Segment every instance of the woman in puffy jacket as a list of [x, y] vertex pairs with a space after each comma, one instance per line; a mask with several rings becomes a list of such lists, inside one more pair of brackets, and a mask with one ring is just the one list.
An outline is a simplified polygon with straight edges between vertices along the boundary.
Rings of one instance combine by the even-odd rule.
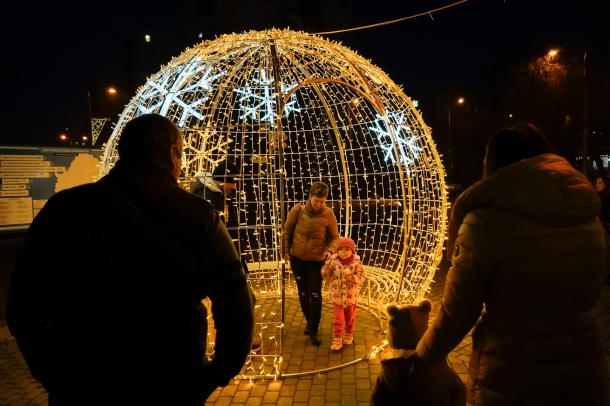
[[297, 286], [301, 308], [307, 324], [305, 334], [310, 336], [311, 341], [314, 346], [319, 346], [321, 342], [318, 337], [318, 329], [321, 317], [322, 301], [321, 291], [322, 283], [321, 269], [328, 254], [332, 254], [336, 243], [339, 237], [336, 218], [331, 208], [325, 205], [330, 188], [323, 182], [314, 182], [311, 186], [308, 199], [306, 204], [297, 204], [290, 211], [284, 226], [283, 237], [284, 256], [290, 263]]
[[600, 204], [598, 196], [588, 180], [564, 159], [551, 153], [550, 145], [531, 123], [501, 130], [488, 141], [484, 166], [484, 178], [465, 191], [456, 201], [451, 217], [449, 248], [453, 247], [452, 265], [446, 279], [442, 308], [436, 320], [418, 343], [417, 355], [425, 364], [441, 360], [458, 344], [473, 326], [473, 348], [470, 364], [471, 383], [469, 391], [469, 403], [480, 405], [607, 405], [607, 365], [593, 311], [602, 291], [605, 257], [604, 231], [598, 219]]

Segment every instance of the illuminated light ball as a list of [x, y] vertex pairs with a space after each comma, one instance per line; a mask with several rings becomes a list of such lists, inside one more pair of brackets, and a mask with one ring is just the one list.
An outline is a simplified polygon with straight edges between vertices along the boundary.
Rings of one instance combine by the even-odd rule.
[[[367, 275], [360, 305], [378, 314], [390, 302], [402, 304], [414, 303], [424, 297], [441, 258], [446, 229], [447, 203], [443, 168], [429, 129], [411, 99], [382, 71], [367, 60], [344, 46], [309, 34], [286, 29], [225, 35], [189, 48], [149, 78], [125, 108], [106, 146], [100, 174], [106, 173], [117, 161], [117, 138], [128, 120], [146, 113], [158, 113], [172, 119], [180, 128], [185, 138], [183, 165], [183, 184], [188, 185], [199, 172], [212, 172], [225, 175], [236, 184], [225, 213], [227, 225], [250, 269], [250, 281], [258, 297], [278, 297], [281, 288], [281, 229], [288, 211], [293, 205], [305, 201], [311, 183], [320, 179], [331, 186], [328, 201], [337, 216], [340, 234], [351, 237], [355, 241]], [[265, 313], [271, 326], [281, 313], [273, 309]]]

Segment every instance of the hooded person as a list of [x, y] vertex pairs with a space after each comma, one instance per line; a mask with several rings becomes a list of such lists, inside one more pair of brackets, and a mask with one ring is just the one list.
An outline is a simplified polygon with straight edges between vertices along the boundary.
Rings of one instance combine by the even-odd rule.
[[393, 355], [381, 360], [381, 369], [371, 394], [371, 406], [427, 405], [438, 406], [464, 406], [466, 402], [466, 392], [464, 384], [445, 359], [430, 365], [422, 364], [415, 354], [415, 348], [419, 340], [427, 329], [432, 305], [428, 300], [423, 300], [417, 305], [397, 306], [393, 304], [387, 307], [388, 323], [388, 339], [389, 345], [393, 350]]
[[465, 191], [454, 204], [450, 224], [449, 248], [453, 248], [452, 264], [446, 279], [442, 306], [438, 316], [417, 345], [416, 354], [423, 363], [430, 364], [441, 362], [474, 326], [472, 335], [473, 347], [470, 363], [471, 384], [468, 392], [469, 404], [478, 405], [607, 405], [608, 382], [607, 365], [593, 311], [602, 292], [605, 257], [604, 230], [597, 217], [600, 209], [599, 198], [589, 181], [563, 158], [552, 153], [549, 143], [535, 126], [526, 124], [501, 130], [490, 138], [486, 151], [483, 179]]

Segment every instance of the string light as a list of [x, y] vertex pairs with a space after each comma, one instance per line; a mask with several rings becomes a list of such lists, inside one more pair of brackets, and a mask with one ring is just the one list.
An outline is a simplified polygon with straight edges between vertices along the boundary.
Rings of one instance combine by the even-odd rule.
[[416, 14], [391, 20], [381, 22], [362, 26], [332, 31], [321, 32], [315, 33], [318, 35], [328, 35], [340, 33], [349, 32], [373, 28], [392, 24], [421, 17], [426, 15], [430, 17], [433, 22], [434, 20], [432, 12], [433, 13], [445, 10], [462, 4], [467, 2], [469, 0], [461, 0], [442, 7], [437, 8], [426, 11]]
[[[287, 209], [306, 200], [312, 181], [323, 180], [331, 187], [327, 202], [336, 212], [340, 234], [349, 236], [355, 241], [367, 275], [359, 305], [381, 321], [388, 303], [409, 304], [419, 301], [425, 296], [442, 255], [446, 231], [447, 199], [443, 168], [429, 129], [411, 99], [378, 68], [348, 48], [313, 35], [284, 29], [223, 36], [188, 49], [148, 79], [125, 108], [104, 151], [100, 175], [107, 173], [117, 160], [117, 140], [126, 122], [142, 114], [157, 113], [167, 116], [179, 126], [184, 136], [183, 184], [188, 186], [197, 173], [220, 171], [236, 180], [236, 191], [228, 197], [227, 226], [249, 268], [249, 282], [257, 297], [255, 334], [261, 345], [252, 350], [239, 377], [276, 379], [281, 373], [284, 329], [282, 292], [295, 296], [295, 286], [288, 271], [286, 284], [282, 280], [281, 236]], [[213, 356], [214, 335], [213, 320], [208, 318], [209, 355]], [[375, 357], [388, 343], [383, 340], [368, 351], [368, 357]]]

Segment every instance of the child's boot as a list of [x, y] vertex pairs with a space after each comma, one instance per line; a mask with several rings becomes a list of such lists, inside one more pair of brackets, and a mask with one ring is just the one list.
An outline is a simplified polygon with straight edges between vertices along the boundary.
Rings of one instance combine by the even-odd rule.
[[341, 350], [342, 346], [342, 342], [341, 337], [334, 337], [332, 344], [331, 343], [330, 349], [334, 351], [338, 351]]
[[353, 334], [345, 334], [342, 341], [342, 344], [347, 345], [351, 345], [353, 342]]

